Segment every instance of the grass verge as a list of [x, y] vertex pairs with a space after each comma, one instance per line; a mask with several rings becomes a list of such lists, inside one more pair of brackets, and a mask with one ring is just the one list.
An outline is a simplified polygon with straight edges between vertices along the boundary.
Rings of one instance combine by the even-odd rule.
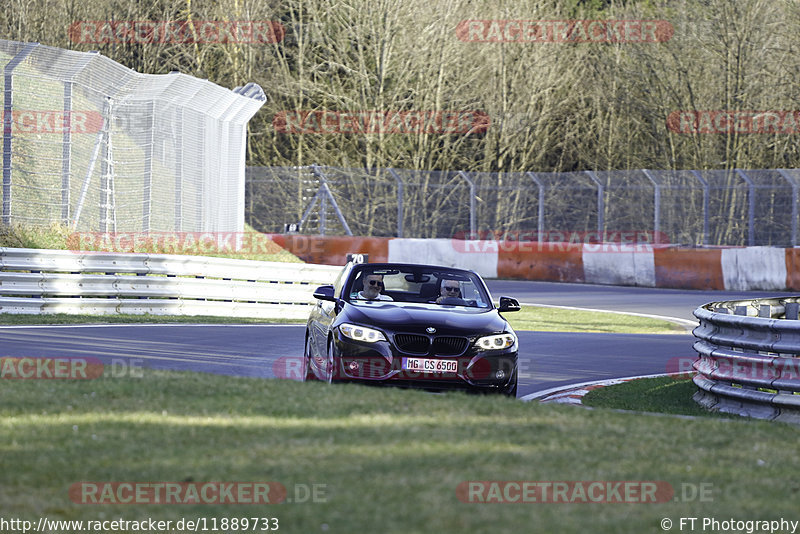
[[[652, 333], [659, 334], [684, 333], [683, 329], [676, 324], [665, 321], [620, 314], [596, 312], [576, 312], [561, 309], [534, 307], [523, 307], [522, 311], [505, 314], [514, 329], [521, 331], [527, 330], [544, 331], [579, 332], [636, 333]], [[36, 315], [0, 314], [0, 324], [22, 325], [31, 324], [92, 324], [115, 323], [206, 323], [213, 324], [262, 323], [281, 324], [304, 323], [304, 320], [284, 319], [237, 318], [227, 317], [201, 316], [111, 315], [72, 315], [66, 314]], [[577, 319], [569, 320], [574, 312]]]
[[[141, 378], [102, 378], [90, 381], [6, 380], [0, 389], [0, 517], [66, 519], [176, 520], [186, 518], [277, 517], [284, 532], [558, 532], [635, 533], [660, 531], [661, 518], [704, 517], [747, 519], [796, 516], [797, 428], [758, 421], [690, 420], [521, 402], [505, 398], [459, 394], [431, 395], [424, 392], [145, 370]], [[68, 496], [70, 485], [83, 481], [103, 482], [216, 481], [276, 481], [285, 486], [292, 503], [259, 506], [237, 505], [76, 504]], [[665, 481], [674, 489], [674, 498], [657, 504], [472, 504], [459, 501], [455, 489], [464, 481]], [[297, 503], [309, 487], [319, 488], [318, 499]], [[703, 486], [706, 490], [701, 500], [693, 489]]]
[[[274, 243], [267, 234], [262, 234], [246, 225], [245, 230], [239, 237], [245, 245], [243, 249], [235, 253], [225, 252], [236, 237], [233, 233], [220, 232], [216, 233], [188, 232], [155, 232], [151, 234], [123, 233], [117, 242], [111, 238], [103, 238], [102, 234], [90, 232], [73, 232], [66, 226], [55, 223], [44, 227], [17, 225], [5, 226], [0, 224], [0, 247], [47, 249], [85, 251], [107, 251], [119, 253], [142, 253], [196, 255], [237, 259], [280, 262], [303, 263], [301, 259]], [[205, 239], [223, 239], [227, 237], [230, 243], [214, 244], [206, 241], [198, 242], [201, 237]]]
[[519, 312], [507, 313], [503, 315], [510, 323], [515, 330], [551, 331], [570, 332], [668, 334], [679, 334], [686, 333], [686, 327], [664, 320], [625, 314], [600, 312], [535, 306], [523, 306]]
[[587, 406], [636, 411], [696, 416], [731, 417], [727, 415], [715, 412], [709, 412], [692, 400], [692, 396], [697, 388], [687, 374], [679, 377], [663, 377], [639, 379], [592, 390], [582, 398], [582, 403]]
[[6, 314], [0, 313], [0, 325], [46, 325], [69, 324], [99, 324], [176, 323], [229, 324], [286, 324], [305, 323], [305, 320], [283, 319], [279, 318], [271, 319], [205, 316], [143, 315], [126, 314], [108, 315], [76, 315], [59, 313], [59, 314], [36, 315], [30, 314]]

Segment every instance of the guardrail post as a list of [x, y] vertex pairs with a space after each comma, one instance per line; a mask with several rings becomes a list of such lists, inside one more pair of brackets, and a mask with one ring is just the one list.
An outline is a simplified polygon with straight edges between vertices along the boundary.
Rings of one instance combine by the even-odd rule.
[[792, 320], [798, 320], [800, 317], [800, 303], [794, 302], [786, 302], [785, 305], [785, 319]]

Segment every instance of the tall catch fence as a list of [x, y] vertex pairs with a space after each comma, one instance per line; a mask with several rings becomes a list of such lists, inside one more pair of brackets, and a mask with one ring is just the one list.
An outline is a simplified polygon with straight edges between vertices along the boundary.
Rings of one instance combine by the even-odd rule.
[[47, 225], [57, 221], [78, 231], [123, 232], [176, 231], [239, 231], [243, 230], [246, 124], [266, 100], [261, 87], [252, 83], [231, 91], [207, 81], [181, 74], [151, 75], [137, 73], [97, 53], [72, 51], [28, 43], [0, 40], [0, 62], [3, 66], [3, 135], [2, 224]]
[[387, 168], [370, 170], [311, 166], [307, 167], [247, 167], [247, 218], [259, 231], [284, 232], [289, 224], [300, 225], [291, 229], [308, 234], [350, 234], [368, 236], [430, 238], [468, 237], [533, 241], [647, 239], [655, 243], [697, 246], [707, 245], [792, 247], [798, 244], [798, 198], [800, 194], [800, 169], [748, 170], [657, 170], [497, 173], [453, 171], [419, 171]]

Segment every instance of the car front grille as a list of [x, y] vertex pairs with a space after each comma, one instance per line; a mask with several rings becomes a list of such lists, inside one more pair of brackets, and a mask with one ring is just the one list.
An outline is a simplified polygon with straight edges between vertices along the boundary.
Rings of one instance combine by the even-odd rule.
[[442, 336], [440, 337], [436, 337], [433, 342], [433, 353], [441, 355], [459, 355], [466, 349], [468, 342], [467, 338], [459, 337], [450, 337]]
[[434, 337], [432, 341], [430, 337], [418, 334], [396, 334], [394, 337], [397, 347], [403, 352], [419, 354], [427, 354], [430, 352], [437, 355], [453, 356], [462, 354], [466, 350], [468, 343], [468, 339], [463, 337], [441, 336]]
[[430, 340], [427, 336], [415, 334], [395, 334], [395, 342], [398, 348], [402, 351], [412, 353], [424, 354], [428, 352], [430, 344]]

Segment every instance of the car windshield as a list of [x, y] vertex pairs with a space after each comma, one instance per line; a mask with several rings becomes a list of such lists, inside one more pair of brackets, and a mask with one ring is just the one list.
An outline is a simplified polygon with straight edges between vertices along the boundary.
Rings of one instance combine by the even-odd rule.
[[458, 306], [484, 308], [491, 308], [490, 299], [480, 278], [472, 272], [446, 268], [415, 266], [375, 266], [365, 265], [352, 272], [352, 282], [349, 286], [347, 300], [356, 301], [375, 301], [401, 303], [420, 303], [437, 304], [443, 306]]

